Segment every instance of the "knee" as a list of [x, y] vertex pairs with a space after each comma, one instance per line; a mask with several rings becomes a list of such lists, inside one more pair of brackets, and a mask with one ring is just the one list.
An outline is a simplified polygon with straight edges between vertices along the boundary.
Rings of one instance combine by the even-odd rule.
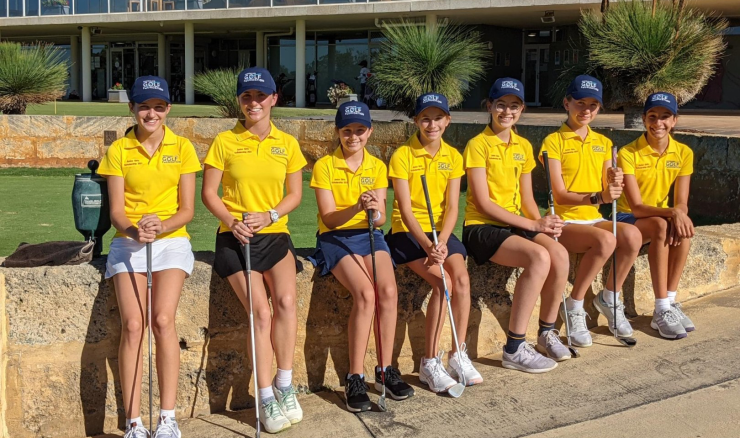
[[287, 294], [280, 297], [277, 301], [277, 305], [273, 304], [275, 306], [275, 310], [280, 313], [296, 313], [296, 305], [295, 296], [291, 294]]
[[141, 318], [127, 318], [122, 323], [122, 332], [123, 336], [133, 338], [139, 339], [142, 335], [143, 331], [143, 322]]
[[371, 288], [367, 288], [362, 290], [355, 294], [354, 299], [354, 305], [358, 312], [362, 314], [372, 314], [374, 310], [375, 300], [374, 290]]
[[459, 297], [464, 297], [470, 295], [470, 281], [466, 271], [465, 275], [459, 275], [454, 278], [454, 285], [453, 290], [455, 291], [455, 295]]
[[550, 257], [550, 263], [551, 271], [556, 272], [563, 275], [567, 275], [569, 268], [569, 255], [567, 250], [561, 245], [553, 245], [548, 252]]
[[[632, 252], [637, 253], [642, 245], [642, 233], [634, 226], [629, 226], [621, 230], [622, 241], [619, 246], [624, 245], [626, 249]], [[665, 219], [659, 219], [663, 224], [657, 226], [662, 228], [662, 237], [656, 237], [664, 242], [667, 230]]]
[[601, 233], [594, 247], [596, 251], [598, 256], [604, 258], [608, 258], [614, 251], [616, 247], [616, 239], [613, 234], [609, 233]]
[[265, 304], [267, 305], [256, 307], [253, 312], [254, 314], [254, 319], [255, 327], [260, 330], [263, 331], [269, 330], [271, 327], [271, 320], [272, 318], [270, 310], [269, 305]]
[[658, 242], [662, 243], [666, 240], [668, 229], [668, 223], [665, 219], [658, 217], [649, 219], [651, 220], [651, 240], [654, 242]]
[[158, 334], [174, 330], [175, 327], [174, 318], [173, 316], [165, 313], [159, 313], [153, 316], [153, 324], [152, 328], [155, 333]]
[[378, 292], [379, 294], [379, 299], [381, 303], [385, 305], [388, 303], [396, 303], [398, 298], [397, 297], [397, 288], [394, 282], [394, 284], [385, 285], [380, 288]]
[[523, 267], [526, 269], [536, 270], [538, 272], [548, 272], [551, 263], [550, 256], [547, 250], [542, 247], [538, 245], [529, 252], [527, 262], [528, 266]]

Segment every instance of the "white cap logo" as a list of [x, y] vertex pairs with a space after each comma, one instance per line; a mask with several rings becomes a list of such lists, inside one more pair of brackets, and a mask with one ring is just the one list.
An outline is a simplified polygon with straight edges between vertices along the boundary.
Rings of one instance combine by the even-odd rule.
[[442, 103], [438, 95], [431, 94], [423, 97], [422, 102], [423, 103], [425, 104], [431, 102], [442, 104]]
[[245, 73], [243, 80], [243, 82], [265, 82], [262, 78], [262, 74], [260, 73]]
[[155, 90], [164, 91], [161, 87], [161, 85], [159, 81], [153, 80], [146, 80], [142, 82], [142, 86], [143, 90]]
[[366, 115], [362, 112], [362, 108], [358, 106], [347, 106], [346, 108], [345, 106], [345, 111], [344, 116], [356, 115], [362, 116]]
[[671, 103], [671, 99], [667, 95], [663, 94], [655, 94], [657, 95], [653, 95], [651, 101], [654, 102], [661, 101], [669, 103]]
[[581, 88], [584, 89], [590, 89], [594, 91], [599, 92], [598, 84], [596, 82], [588, 80], [585, 80], [581, 82]]
[[503, 89], [505, 88], [509, 89], [513, 89], [517, 91], [520, 91], [518, 87], [517, 86], [516, 82], [512, 81], [502, 81], [501, 88]]

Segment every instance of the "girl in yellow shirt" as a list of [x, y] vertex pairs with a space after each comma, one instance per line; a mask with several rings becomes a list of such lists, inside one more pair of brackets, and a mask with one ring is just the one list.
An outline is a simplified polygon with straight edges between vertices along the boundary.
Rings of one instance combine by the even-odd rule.
[[119, 348], [119, 372], [127, 421], [125, 438], [148, 436], [140, 417], [142, 366], [141, 358], [147, 310], [147, 266], [146, 243], [152, 243], [152, 327], [157, 349], [157, 370], [160, 392], [160, 415], [155, 436], [181, 436], [175, 418], [176, 393], [178, 385], [180, 350], [175, 323], [176, 312], [184, 280], [193, 270], [194, 258], [185, 225], [191, 221], [194, 213], [195, 173], [202, 169], [191, 141], [173, 134], [164, 124], [171, 107], [167, 82], [158, 76], [137, 77], [131, 91], [130, 109], [137, 123], [126, 135], [109, 147], [98, 171], [107, 178], [112, 223], [117, 232], [111, 244], [106, 267], [106, 278], [113, 278], [123, 328]]
[[[690, 179], [693, 172], [693, 153], [689, 147], [674, 140], [671, 133], [677, 122], [678, 105], [675, 96], [669, 93], [659, 92], [649, 96], [645, 103], [643, 117], [646, 132], [637, 139], [620, 150], [618, 158], [619, 165], [624, 171], [625, 195], [619, 199], [617, 221], [636, 225], [641, 234], [643, 243], [649, 243], [648, 256], [655, 298], [655, 310], [650, 326], [667, 339], [686, 338], [687, 333], [695, 329], [693, 322], [683, 313], [680, 303], [676, 302], [677, 290], [694, 234], [694, 226], [688, 215], [688, 202]], [[668, 198], [671, 186], [675, 186], [673, 207], [669, 207]]]
[[[348, 327], [350, 368], [345, 381], [345, 404], [350, 413], [370, 410], [371, 404], [366, 392], [364, 377], [364, 360], [375, 309], [370, 240], [368, 229], [368, 215], [372, 215], [375, 227], [382, 226], [386, 220], [387, 169], [384, 163], [368, 153], [365, 147], [372, 132], [370, 110], [366, 104], [359, 102], [347, 102], [338, 107], [335, 122], [340, 144], [333, 153], [318, 160], [314, 166], [311, 185], [315, 192], [319, 210], [319, 234], [317, 240], [317, 251], [311, 259], [324, 276], [330, 272], [349, 290], [354, 299]], [[380, 325], [383, 356], [380, 360], [385, 370], [386, 391], [396, 400], [403, 400], [414, 394], [414, 390], [402, 380], [399, 370], [391, 365], [397, 316], [397, 290], [391, 257], [381, 230], [375, 229], [373, 234], [376, 247], [377, 291], [379, 298], [378, 316]], [[378, 365], [375, 369], [375, 388], [382, 392], [382, 370]]]
[[[567, 251], [552, 238], [560, 235], [563, 223], [557, 215], [541, 216], [533, 196], [531, 171], [536, 167], [531, 144], [513, 130], [524, 109], [524, 88], [521, 82], [512, 78], [503, 78], [495, 81], [490, 91], [487, 106], [492, 120], [483, 132], [469, 141], [464, 152], [465, 166], [468, 177], [468, 190], [463, 241], [476, 263], [482, 265], [489, 261], [504, 266], [524, 268], [516, 284], [502, 363], [504, 367], [531, 373], [544, 373], [557, 367], [557, 362], [571, 358], [569, 350], [562, 344], [558, 333], [554, 328], [561, 296], [567, 280], [569, 264]], [[541, 297], [538, 340], [536, 349], [526, 342], [525, 337], [528, 324], [538, 297]]]
[[[270, 121], [271, 110], [278, 98], [274, 81], [268, 71], [262, 68], [247, 68], [239, 74], [236, 94], [245, 119], [238, 121], [234, 129], [217, 134], [206, 156], [202, 193], [203, 204], [221, 221], [216, 240], [214, 269], [219, 276], [227, 279], [248, 312], [245, 266], [242, 245], [249, 243], [251, 248], [251, 277], [257, 363], [257, 383], [260, 402], [260, 420], [269, 433], [279, 432], [302, 420], [303, 414], [292, 384], [292, 371], [297, 332], [296, 273], [300, 266], [287, 228], [288, 214], [300, 205], [302, 193], [302, 169], [307, 163], [295, 138], [277, 129]], [[277, 362], [277, 375], [271, 379], [273, 351]], [[269, 286], [274, 312], [272, 316], [264, 282]], [[223, 190], [223, 198], [218, 195], [219, 184]], [[244, 220], [243, 213], [249, 213]]]
[[621, 169], [612, 167], [612, 142], [604, 136], [591, 130], [589, 124], [594, 120], [603, 104], [603, 87], [598, 79], [584, 74], [575, 78], [568, 88], [566, 97], [563, 102], [568, 116], [567, 120], [558, 131], [547, 136], [543, 142], [540, 154], [544, 151], [548, 152], [552, 186], [556, 213], [566, 222], [559, 241], [571, 253], [584, 254], [576, 272], [572, 293], [566, 301], [566, 315], [561, 315], [563, 319], [569, 318], [572, 343], [580, 347], [592, 346], [592, 339], [587, 327], [584, 300], [589, 287], [617, 248], [616, 273], [612, 268], [602, 290], [593, 300], [595, 308], [606, 317], [610, 331], [614, 331], [614, 300], [617, 299], [617, 336], [630, 337], [634, 331], [624, 314], [624, 305], [619, 299], [620, 291], [610, 291], [616, 274], [616, 289], [620, 289], [638, 254], [642, 240], [638, 229], [627, 223], [618, 223], [616, 240], [612, 232], [612, 223], [603, 218], [598, 209], [598, 204], [608, 204], [622, 195], [623, 175]]

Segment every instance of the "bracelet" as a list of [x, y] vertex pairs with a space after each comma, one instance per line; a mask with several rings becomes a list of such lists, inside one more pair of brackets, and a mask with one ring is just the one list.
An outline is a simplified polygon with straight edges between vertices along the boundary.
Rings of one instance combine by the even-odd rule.
[[377, 209], [376, 214], [373, 219], [373, 221], [375, 221], [379, 220], [382, 216], [381, 212], [378, 210]]

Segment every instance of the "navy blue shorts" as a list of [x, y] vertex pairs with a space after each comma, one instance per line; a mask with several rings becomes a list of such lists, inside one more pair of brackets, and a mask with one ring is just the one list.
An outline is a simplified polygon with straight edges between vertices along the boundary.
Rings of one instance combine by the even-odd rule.
[[[316, 252], [307, 259], [320, 271], [320, 275], [324, 276], [330, 273], [336, 266], [343, 257], [350, 255], [366, 256], [371, 254], [369, 232], [365, 229], [351, 229], [349, 230], [339, 230], [326, 232], [317, 236]], [[385, 241], [382, 230], [376, 229], [374, 233], [375, 250], [390, 253], [389, 249]]]
[[634, 225], [638, 219], [631, 213], [626, 213], [618, 212], [617, 215], [617, 222], [622, 222]]
[[527, 231], [514, 227], [503, 227], [490, 224], [484, 224], [482, 225], [476, 225], [464, 226], [463, 231], [463, 240], [464, 244], [477, 264], [482, 265], [488, 262], [495, 254], [506, 239], [515, 235], [532, 241], [539, 232]]
[[[421, 246], [410, 232], [399, 232], [386, 235], [386, 240], [391, 250], [391, 255], [395, 264], [399, 265], [408, 263], [417, 260], [427, 258], [427, 253]], [[448, 254], [448, 258], [454, 254], [459, 254], [466, 258], [468, 253], [465, 248], [458, 238], [452, 233], [447, 241]], [[426, 234], [429, 239], [433, 242], [433, 236], [431, 232]]]

